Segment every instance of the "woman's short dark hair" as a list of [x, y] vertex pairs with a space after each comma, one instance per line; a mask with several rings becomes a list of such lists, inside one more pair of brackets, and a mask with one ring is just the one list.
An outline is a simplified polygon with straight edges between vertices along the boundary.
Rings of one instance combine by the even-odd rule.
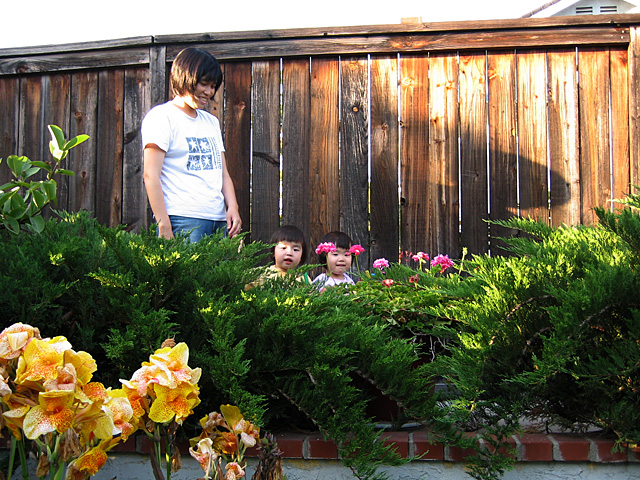
[[[329, 242], [334, 244], [336, 248], [348, 250], [353, 246], [353, 242], [350, 236], [343, 232], [337, 231], [333, 231], [335, 232], [330, 232], [323, 236], [319, 243], [325, 243]], [[326, 253], [318, 253], [319, 263], [326, 265]]]
[[[294, 242], [302, 245], [302, 253], [299, 265], [303, 265], [307, 261], [309, 247], [303, 232], [298, 227], [291, 225], [283, 225], [272, 233], [269, 243], [276, 244], [282, 242]], [[272, 251], [272, 254], [275, 250], [275, 245]]]
[[216, 93], [222, 82], [223, 76], [221, 67], [217, 60], [210, 53], [200, 49], [194, 48], [186, 48], [179, 52], [172, 64], [170, 79], [170, 86], [174, 96], [182, 96], [195, 93], [196, 87], [199, 81], [214, 82]]

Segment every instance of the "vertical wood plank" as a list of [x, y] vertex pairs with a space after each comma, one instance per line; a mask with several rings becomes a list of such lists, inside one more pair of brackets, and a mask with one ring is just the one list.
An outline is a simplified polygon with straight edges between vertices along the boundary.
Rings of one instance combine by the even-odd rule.
[[19, 110], [20, 100], [19, 90], [20, 82], [18, 77], [2, 77], [0, 80], [0, 89], [3, 93], [3, 101], [0, 102], [0, 158], [4, 159], [0, 165], [0, 184], [6, 183], [11, 177], [10, 170], [6, 164], [6, 160], [9, 155], [19, 155], [20, 153], [17, 149], [18, 144]]
[[280, 71], [279, 60], [253, 62], [253, 71], [252, 104], [253, 128], [252, 181], [252, 189], [251, 236], [253, 240], [259, 240], [266, 243], [279, 225], [280, 173], [280, 108], [276, 108], [280, 103]]
[[[626, 49], [612, 48], [610, 54], [611, 96], [611, 140], [612, 195], [613, 199], [622, 199], [631, 192], [631, 165], [629, 153], [629, 121], [628, 58]], [[619, 205], [612, 203], [611, 209], [619, 208]]]
[[[635, 186], [640, 186], [640, 27], [630, 27], [630, 36], [631, 40], [628, 49], [628, 69], [629, 113], [629, 137], [630, 149], [629, 153], [630, 159], [630, 183]], [[632, 192], [638, 193], [637, 188], [632, 188]]]
[[310, 130], [310, 62], [308, 58], [283, 60], [283, 101], [282, 105], [283, 115], [283, 130], [282, 201], [282, 223], [294, 225], [303, 231], [308, 241], [309, 237], [309, 168]]
[[[340, 229], [349, 235], [353, 239], [368, 239], [369, 219], [369, 102], [368, 62], [366, 57], [342, 58], [341, 65], [341, 135], [340, 210]], [[359, 263], [361, 268], [368, 264], [368, 251], [359, 256]]]
[[166, 45], [153, 45], [149, 47], [149, 73], [150, 103], [150, 108], [163, 103], [169, 99], [170, 95], [168, 91], [168, 74], [166, 54]]
[[225, 110], [224, 115], [224, 129], [225, 155], [228, 169], [234, 185], [239, 206], [240, 215], [244, 226], [243, 230], [247, 230], [251, 224], [250, 170], [251, 158], [251, 61], [225, 64], [224, 101]]
[[[517, 171], [516, 112], [515, 52], [493, 52], [488, 54], [488, 87], [489, 91], [488, 100], [489, 123], [490, 199], [490, 216], [491, 220], [507, 219], [518, 214]], [[494, 225], [490, 225], [491, 249], [491, 254], [505, 254], [501, 247], [502, 243], [497, 237], [505, 237], [515, 235], [515, 231]]]
[[38, 75], [23, 77], [20, 82], [19, 135], [17, 149], [20, 155], [26, 156], [32, 160], [50, 160], [42, 156], [44, 149], [44, 144], [48, 144], [49, 133], [44, 131], [45, 127], [42, 112], [42, 77]]
[[[50, 135], [46, 126], [51, 125], [56, 125], [60, 127], [67, 138], [72, 137], [70, 125], [71, 77], [67, 74], [56, 74], [43, 77], [42, 106], [43, 118], [46, 138], [42, 147], [42, 159], [47, 160], [52, 159], [48, 145]], [[69, 210], [69, 183], [73, 177], [65, 176], [59, 176], [55, 179], [57, 183], [57, 205], [51, 207], [58, 210]], [[77, 158], [75, 148], [62, 163], [62, 167], [76, 172], [77, 168], [75, 162]]]
[[430, 57], [429, 104], [430, 119], [429, 138], [429, 156], [430, 160], [429, 179], [430, 200], [428, 210], [428, 250], [433, 254], [447, 254], [453, 258], [460, 257], [459, 220], [459, 209], [458, 118], [458, 60], [456, 54], [437, 54]]
[[316, 246], [325, 233], [340, 230], [340, 194], [339, 171], [339, 66], [339, 58], [313, 58], [311, 64], [310, 147], [309, 158], [310, 230], [310, 245]]
[[470, 254], [486, 254], [489, 249], [489, 229], [486, 220], [488, 216], [487, 126], [487, 97], [486, 53], [461, 55], [459, 62], [459, 85], [460, 145], [461, 216], [461, 245], [468, 248]]
[[401, 222], [400, 232], [401, 251], [413, 253], [427, 249], [427, 225], [428, 187], [427, 182], [429, 165], [428, 152], [429, 126], [429, 107], [428, 102], [429, 74], [427, 57], [410, 55], [401, 57], [401, 130], [400, 134], [401, 152]]
[[546, 55], [544, 51], [519, 51], [517, 55], [517, 92], [518, 96], [517, 113], [518, 135], [518, 151], [520, 198], [520, 215], [525, 218], [531, 218], [549, 224], [549, 216], [547, 132], [547, 100]]
[[124, 148], [122, 200], [123, 204], [122, 224], [126, 225], [127, 229], [138, 232], [142, 229], [148, 228], [154, 222], [148, 202], [143, 179], [142, 142], [140, 136], [140, 127], [144, 116], [150, 109], [149, 72], [142, 68], [125, 69], [124, 78]]
[[[371, 192], [370, 196], [371, 226], [369, 253], [371, 259], [382, 258], [395, 259], [399, 253], [399, 200], [398, 189], [399, 135], [398, 108], [398, 57], [374, 57], [371, 62]], [[361, 268], [364, 264], [359, 260]]]
[[90, 212], [95, 212], [96, 175], [97, 113], [98, 91], [97, 87], [98, 81], [98, 75], [95, 71], [74, 73], [71, 78], [71, 105], [72, 119], [70, 126], [69, 138], [81, 134], [89, 135], [90, 139], [75, 148], [69, 153], [70, 163], [74, 166], [75, 176], [69, 179], [69, 207], [70, 211], [86, 210]]
[[[96, 178], [96, 187], [97, 191], [95, 213], [96, 218], [101, 224], [113, 227], [122, 224], [123, 167], [124, 135], [124, 80], [125, 74], [123, 69], [114, 69], [99, 72], [99, 96], [98, 123], [103, 133], [96, 137], [97, 155]], [[103, 134], [109, 131], [109, 135]]]
[[608, 49], [585, 48], [578, 51], [579, 86], [580, 136], [581, 158], [580, 162], [581, 180], [581, 220], [583, 224], [592, 224], [596, 221], [592, 208], [598, 206], [610, 208], [611, 193], [610, 164], [611, 147], [609, 141], [609, 78], [610, 57]]
[[550, 198], [551, 206], [551, 225], [558, 226], [563, 224], [570, 225], [576, 225], [580, 223], [581, 214], [579, 148], [578, 90], [576, 68], [576, 52], [574, 48], [570, 50], [556, 50], [548, 52], [548, 82], [549, 152], [549, 160], [551, 180]]

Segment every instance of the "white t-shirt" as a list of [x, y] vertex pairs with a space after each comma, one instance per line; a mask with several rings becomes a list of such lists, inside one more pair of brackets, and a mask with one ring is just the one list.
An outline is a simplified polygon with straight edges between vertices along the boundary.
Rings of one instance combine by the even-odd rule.
[[332, 287], [333, 286], [342, 285], [347, 286], [345, 285], [355, 284], [354, 280], [345, 273], [343, 274], [344, 278], [341, 280], [336, 279], [331, 276], [327, 275], [326, 273], [322, 273], [315, 277], [312, 283], [318, 284], [318, 288]]
[[222, 188], [222, 154], [224, 147], [218, 118], [203, 110], [196, 110], [197, 114], [196, 118], [191, 117], [170, 102], [151, 108], [143, 120], [141, 130], [143, 148], [149, 144], [155, 144], [166, 152], [161, 174], [161, 185], [168, 214], [210, 220], [226, 220], [226, 211]]

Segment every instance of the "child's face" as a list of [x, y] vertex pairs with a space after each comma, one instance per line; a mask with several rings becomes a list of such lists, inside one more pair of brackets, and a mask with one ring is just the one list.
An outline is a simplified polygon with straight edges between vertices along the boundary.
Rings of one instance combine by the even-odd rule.
[[334, 252], [330, 252], [326, 254], [328, 270], [333, 277], [342, 278], [347, 271], [351, 268], [352, 260], [351, 254], [348, 249], [338, 248]]
[[274, 253], [275, 263], [276, 267], [286, 270], [296, 267], [300, 262], [303, 249], [302, 244], [295, 242], [281, 241], [275, 246]]

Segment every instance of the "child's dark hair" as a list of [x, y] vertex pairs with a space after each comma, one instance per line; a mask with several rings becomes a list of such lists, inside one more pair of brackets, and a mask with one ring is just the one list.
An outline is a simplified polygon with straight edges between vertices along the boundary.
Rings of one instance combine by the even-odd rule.
[[[277, 229], [271, 236], [269, 243], [276, 244], [280, 242], [294, 242], [302, 245], [302, 250], [301, 259], [299, 265], [303, 265], [307, 261], [309, 247], [303, 232], [298, 227], [291, 225], [284, 225]], [[275, 245], [272, 250], [272, 254], [275, 250]]]
[[[353, 242], [349, 235], [343, 232], [337, 231], [333, 231], [335, 232], [330, 232], [324, 235], [320, 241], [320, 243], [325, 243], [329, 242], [334, 244], [336, 248], [348, 250], [353, 246]], [[327, 260], [326, 253], [318, 253], [319, 263], [326, 265]]]
[[170, 79], [170, 86], [174, 95], [178, 96], [182, 96], [195, 93], [196, 86], [200, 80], [214, 82], [216, 93], [222, 82], [223, 76], [221, 67], [217, 60], [210, 53], [200, 49], [194, 48], [186, 48], [179, 52], [172, 64]]

